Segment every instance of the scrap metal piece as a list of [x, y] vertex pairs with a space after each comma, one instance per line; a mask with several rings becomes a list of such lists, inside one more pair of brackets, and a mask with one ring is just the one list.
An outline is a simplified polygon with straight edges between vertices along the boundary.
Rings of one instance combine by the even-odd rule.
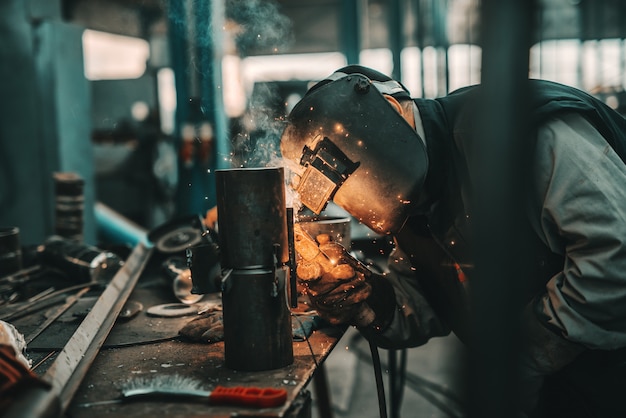
[[151, 307], [145, 312], [150, 316], [165, 317], [173, 318], [174, 317], [179, 317], [198, 313], [198, 307], [181, 303], [171, 303], [167, 304], [156, 305]]
[[65, 303], [59, 307], [55, 308], [54, 312], [48, 316], [46, 320], [42, 323], [33, 331], [25, 338], [27, 346], [29, 344], [36, 338], [56, 320], [65, 312], [71, 307], [86, 293], [91, 289], [87, 286], [81, 289], [73, 295], [67, 297]]
[[0, 314], [0, 320], [4, 320], [6, 321], [23, 317], [52, 305], [57, 304], [64, 300], [66, 293], [87, 287], [102, 286], [101, 282], [92, 281], [92, 282], [77, 284], [57, 290], [53, 288], [47, 289], [34, 297], [29, 299], [25, 302], [15, 306], [7, 306]]
[[120, 318], [127, 319], [133, 318], [135, 316], [143, 310], [143, 304], [139, 302], [130, 300], [126, 302], [121, 311], [119, 315]]

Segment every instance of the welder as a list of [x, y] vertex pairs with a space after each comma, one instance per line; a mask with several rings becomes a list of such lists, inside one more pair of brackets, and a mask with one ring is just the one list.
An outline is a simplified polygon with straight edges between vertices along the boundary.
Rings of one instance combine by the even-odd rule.
[[[472, 129], [480, 86], [465, 87], [438, 99], [414, 99], [401, 83], [369, 68], [353, 65], [341, 68], [312, 87], [290, 113], [281, 141], [281, 153], [294, 174], [293, 185], [305, 206], [318, 214], [330, 199], [377, 233], [393, 235], [395, 245], [389, 260], [389, 274], [372, 274], [366, 286], [341, 286], [341, 303], [334, 291], [315, 289], [316, 282], [312, 282], [311, 303], [323, 318], [332, 322], [356, 325], [362, 333], [382, 348], [404, 348], [422, 345], [433, 337], [453, 333], [466, 340], [470, 312], [467, 294], [473, 275], [471, 211], [472, 182], [481, 162]], [[531, 157], [523, 223], [533, 232], [533, 253], [519, 255], [532, 266], [524, 308], [520, 313], [527, 338], [522, 349], [522, 387], [519, 408], [522, 415], [537, 417], [626, 416], [626, 405], [618, 393], [626, 384], [626, 120], [591, 94], [549, 81], [528, 80], [533, 92], [531, 115], [536, 128], [527, 142]]]

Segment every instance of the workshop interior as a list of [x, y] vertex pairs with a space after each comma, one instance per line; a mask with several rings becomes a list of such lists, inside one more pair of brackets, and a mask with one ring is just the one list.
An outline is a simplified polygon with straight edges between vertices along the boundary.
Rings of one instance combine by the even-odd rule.
[[[482, 385], [485, 393], [499, 394], [502, 384], [467, 371], [473, 356], [454, 335], [438, 338], [419, 348], [396, 350], [374, 347], [356, 328], [327, 324], [308, 308], [296, 276], [297, 263], [308, 250], [318, 253], [319, 238], [340, 246], [339, 256], [357, 272], [383, 272], [394, 245], [391, 236], [375, 232], [323, 195], [317, 212], [303, 206], [289, 185], [292, 175], [281, 159], [279, 144], [288, 114], [313, 84], [349, 63], [368, 66], [401, 81], [414, 97], [435, 98], [528, 62], [528, 77], [555, 81], [583, 89], [625, 115], [626, 109], [626, 3], [618, 0], [542, 0], [535, 3], [486, 0], [5, 0], [0, 3], [2, 42], [0, 50], [0, 346], [14, 347], [3, 355], [0, 411], [11, 417], [173, 416], [326, 418], [379, 417], [495, 417], [466, 395], [467, 385]], [[489, 346], [495, 370], [506, 355]], [[532, 17], [530, 23], [518, 17], [520, 10]], [[531, 40], [529, 48], [518, 48], [524, 39]]]

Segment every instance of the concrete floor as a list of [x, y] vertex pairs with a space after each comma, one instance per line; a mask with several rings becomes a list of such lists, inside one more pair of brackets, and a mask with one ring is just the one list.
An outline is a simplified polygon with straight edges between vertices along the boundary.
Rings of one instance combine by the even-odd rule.
[[[423, 346], [406, 350], [406, 377], [399, 410], [395, 408], [398, 413], [394, 416], [391, 411], [389, 372], [389, 351], [382, 349], [378, 349], [382, 367], [388, 418], [412, 417], [437, 418], [463, 418], [462, 383], [464, 346], [453, 334], [451, 336], [433, 339]], [[333, 409], [333, 418], [375, 418], [380, 416], [378, 399], [371, 353], [367, 342], [356, 330], [350, 328], [326, 361], [325, 366]], [[317, 403], [318, 398], [311, 384], [313, 403], [313, 418], [332, 418], [322, 416]], [[396, 350], [396, 359], [400, 360], [400, 352]]]

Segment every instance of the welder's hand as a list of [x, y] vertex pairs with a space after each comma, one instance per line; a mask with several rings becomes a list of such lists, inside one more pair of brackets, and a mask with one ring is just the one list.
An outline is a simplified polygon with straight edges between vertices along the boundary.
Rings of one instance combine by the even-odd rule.
[[[371, 294], [371, 287], [362, 273], [354, 270], [350, 265], [341, 264], [314, 278], [305, 276], [305, 280], [300, 280], [304, 286], [311, 306], [318, 311], [318, 315], [332, 324], [340, 324], [351, 323], [362, 307], [363, 303]], [[321, 271], [321, 268], [309, 265], [298, 266], [299, 276], [304, 270]]]
[[[316, 309], [320, 317], [333, 324], [351, 324], [362, 328], [372, 325], [381, 330], [389, 321], [395, 305], [395, 298], [393, 290], [387, 280], [378, 277], [349, 254], [343, 246], [335, 241], [327, 234], [318, 234], [315, 240], [295, 224], [294, 229], [294, 243], [299, 260], [296, 272], [298, 283], [302, 286], [312, 308]], [[373, 286], [376, 286], [378, 295], [374, 295]], [[378, 303], [382, 294], [384, 303]]]
[[205, 217], [203, 221], [206, 227], [210, 229], [217, 230], [218, 216], [217, 206], [215, 206], [211, 208], [206, 212]]

